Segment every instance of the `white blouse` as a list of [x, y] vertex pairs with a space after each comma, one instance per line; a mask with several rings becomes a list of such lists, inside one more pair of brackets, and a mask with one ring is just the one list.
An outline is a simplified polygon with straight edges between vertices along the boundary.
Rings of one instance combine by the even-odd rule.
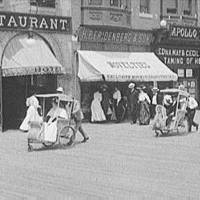
[[139, 102], [141, 102], [147, 100], [150, 105], [150, 101], [151, 102], [149, 97], [146, 93], [142, 92], [140, 94], [139, 92], [139, 97], [138, 98]]

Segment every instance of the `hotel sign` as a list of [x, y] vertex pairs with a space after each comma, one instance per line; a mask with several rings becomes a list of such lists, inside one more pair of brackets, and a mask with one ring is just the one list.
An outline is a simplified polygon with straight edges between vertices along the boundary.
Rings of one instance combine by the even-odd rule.
[[31, 28], [34, 30], [49, 31], [65, 33], [70, 34], [72, 31], [72, 22], [71, 17], [66, 17], [43, 15], [36, 15], [30, 14], [16, 13], [4, 12], [0, 12], [0, 30], [3, 29], [22, 29], [29, 30], [27, 29]]

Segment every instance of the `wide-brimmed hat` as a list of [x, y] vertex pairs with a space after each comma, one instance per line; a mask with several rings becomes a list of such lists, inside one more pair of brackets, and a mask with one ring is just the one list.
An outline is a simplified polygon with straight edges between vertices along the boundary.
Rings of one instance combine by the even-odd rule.
[[109, 87], [105, 84], [104, 84], [99, 87], [104, 88], [108, 89], [107, 88]]
[[153, 87], [152, 89], [153, 91], [157, 91], [160, 90], [156, 87]]
[[62, 87], [59, 87], [55, 90], [58, 92], [59, 92], [63, 93], [64, 91]]
[[132, 89], [135, 88], [135, 83], [130, 83], [128, 86], [128, 88]]

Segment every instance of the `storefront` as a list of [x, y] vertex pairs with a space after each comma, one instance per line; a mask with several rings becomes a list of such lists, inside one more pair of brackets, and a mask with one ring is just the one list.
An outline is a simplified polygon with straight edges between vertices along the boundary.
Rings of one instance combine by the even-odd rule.
[[[84, 96], [86, 100], [92, 96], [95, 91], [99, 89], [96, 83], [100, 86], [103, 82], [109, 85], [111, 90], [115, 88], [111, 86], [117, 86], [120, 90], [124, 96], [127, 89], [127, 83], [133, 81], [137, 83], [149, 82], [172, 81], [177, 81], [177, 75], [168, 68], [165, 64], [160, 61], [154, 53], [148, 52], [117, 52], [95, 51], [86, 51], [80, 50], [78, 53], [79, 57], [78, 59], [79, 71], [78, 75], [81, 81], [90, 83], [86, 88], [88, 88], [87, 98]], [[108, 91], [112, 94], [113, 91]], [[93, 81], [95, 84], [91, 85]]]
[[[152, 31], [142, 30], [135, 30], [126, 28], [102, 26], [85, 25], [79, 27], [79, 34], [80, 50], [78, 54], [77, 65], [79, 69], [80, 84], [81, 90], [81, 102], [85, 118], [90, 119], [90, 107], [94, 92], [106, 81], [109, 89], [109, 93], [112, 94], [115, 86], [119, 88], [123, 96], [126, 95], [128, 85], [132, 80], [138, 84], [144, 84], [148, 86], [152, 86], [156, 80], [154, 74], [162, 68], [158, 67], [156, 71], [149, 70], [148, 67], [152, 61], [158, 62], [158, 66], [162, 66], [162, 62], [153, 54], [146, 54], [143, 52], [151, 52], [151, 47], [154, 37]], [[131, 54], [130, 52], [142, 52], [139, 57], [135, 54]], [[172, 79], [168, 79], [170, 84], [172, 84]], [[135, 63], [138, 58], [139, 66]], [[167, 81], [162, 79], [156, 81]], [[153, 65], [150, 66], [155, 66], [155, 62]], [[152, 77], [150, 79], [150, 73]]]
[[[37, 93], [51, 93], [55, 92], [57, 86], [60, 85], [66, 89], [67, 85], [67, 78], [72, 71], [70, 62], [68, 61], [71, 55], [71, 49], [67, 49], [67, 43], [72, 38], [67, 35], [71, 35], [71, 18], [65, 17], [46, 16], [38, 15], [32, 15], [20, 13], [8, 13], [2, 12], [0, 15], [0, 23], [1, 27], [0, 32], [1, 74], [1, 126], [3, 130], [13, 128], [18, 128], [26, 113], [26, 107], [25, 103], [26, 99], [30, 95], [33, 89]], [[66, 41], [66, 45], [62, 44]]]
[[200, 100], [200, 93], [199, 95], [200, 83], [199, 79], [200, 77], [200, 36], [199, 38], [200, 28], [195, 27], [176, 26], [174, 25], [169, 27], [167, 36], [163, 40], [157, 41], [154, 45], [154, 51], [157, 56], [171, 69], [178, 74], [178, 81], [176, 86], [180, 84], [183, 84], [188, 92], [198, 100]]
[[[107, 26], [83, 25], [79, 27], [78, 36], [80, 44], [80, 50], [96, 51], [109, 52], [150, 52], [151, 48], [150, 44], [153, 40], [153, 36], [151, 31], [139, 30], [134, 30], [127, 28]], [[93, 94], [101, 84], [103, 84], [104, 81], [101, 76], [99, 80], [80, 80], [81, 94], [81, 98], [82, 108], [86, 119], [90, 119], [90, 108], [91, 102], [93, 98]], [[121, 81], [114, 82], [107, 79], [106, 83], [109, 87], [111, 93], [113, 92], [114, 86], [118, 86], [118, 87], [124, 94], [127, 89], [128, 82], [119, 82]]]

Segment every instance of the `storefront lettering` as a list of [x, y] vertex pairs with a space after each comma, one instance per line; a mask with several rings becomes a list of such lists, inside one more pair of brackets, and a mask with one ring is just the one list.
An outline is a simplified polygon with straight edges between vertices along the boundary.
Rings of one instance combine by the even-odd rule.
[[131, 69], [135, 69], [133, 68], [142, 69], [147, 69], [151, 67], [144, 62], [109, 62], [111, 61], [107, 62], [112, 68], [120, 68], [124, 69], [122, 68]]
[[165, 64], [173, 65], [174, 64], [184, 65], [184, 64], [188, 65], [193, 64], [200, 64], [200, 49], [183, 49], [179, 48], [175, 49], [166, 47], [160, 47], [156, 50], [156, 54], [162, 59]]
[[61, 68], [59, 67], [36, 67], [34, 72], [36, 73], [34, 74], [48, 74], [46, 73], [51, 74], [61, 73]]
[[192, 40], [190, 39], [194, 40], [199, 39], [199, 37], [200, 29], [198, 28], [193, 27], [177, 26], [171, 26], [170, 36], [171, 38], [184, 39], [188, 39]]
[[96, 28], [95, 26], [93, 27], [80, 27], [79, 32], [79, 39], [80, 41], [89, 42], [100, 42], [105, 43], [103, 42], [116, 43], [120, 43], [132, 45], [139, 44], [150, 45], [150, 44], [153, 40], [153, 36], [151, 32], [133, 31], [135, 30], [115, 31], [110, 29]]
[[0, 28], [3, 29], [25, 29], [32, 28], [37, 30], [46, 31], [55, 31], [60, 32], [71, 33], [72, 30], [71, 25], [71, 17], [63, 17], [38, 15], [28, 14], [18, 13], [0, 12]]

